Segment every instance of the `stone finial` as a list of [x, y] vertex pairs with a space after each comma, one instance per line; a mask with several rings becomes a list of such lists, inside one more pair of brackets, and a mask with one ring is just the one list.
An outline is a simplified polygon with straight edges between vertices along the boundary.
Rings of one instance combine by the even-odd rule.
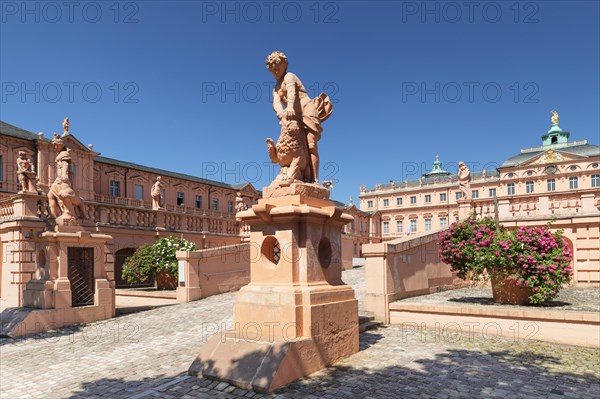
[[88, 149], [91, 151], [93, 151], [93, 144], [88, 144]]
[[44, 133], [42, 132], [38, 132], [37, 137], [38, 135], [38, 139], [43, 139], [44, 137]]

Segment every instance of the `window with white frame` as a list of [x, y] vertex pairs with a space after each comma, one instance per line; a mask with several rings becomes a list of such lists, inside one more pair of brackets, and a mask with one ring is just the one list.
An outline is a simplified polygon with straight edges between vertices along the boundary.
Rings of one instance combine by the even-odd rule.
[[446, 202], [447, 200], [447, 194], [445, 193], [441, 193], [440, 196], [440, 202]]
[[591, 176], [591, 186], [592, 188], [596, 188], [600, 187], [600, 174], [596, 174]]
[[460, 200], [462, 197], [462, 192], [459, 191], [455, 193], [455, 196], [456, 200]]
[[184, 193], [182, 192], [177, 192], [177, 206], [184, 206]]
[[402, 198], [396, 198], [396, 204], [399, 206], [403, 205], [402, 204]]
[[388, 221], [384, 221], [383, 224], [383, 233], [387, 234], [388, 232], [389, 234], [389, 223]]
[[202, 195], [196, 195], [195, 198], [195, 207], [198, 209], [202, 208]]
[[514, 195], [515, 193], [515, 187], [514, 183], [508, 183], [507, 186], [507, 195]]
[[410, 220], [410, 231], [414, 233], [415, 232], [417, 232], [417, 220], [413, 219], [414, 220]]
[[431, 219], [430, 218], [426, 218], [425, 221], [425, 231], [430, 231], [432, 227]]
[[403, 221], [398, 221], [396, 222], [397, 226], [397, 233], [402, 233], [403, 231]]
[[443, 218], [440, 218], [440, 227], [443, 228], [447, 227], [447, 220], [444, 216]]
[[532, 181], [527, 181], [526, 184], [526, 193], [533, 193], [534, 191], [534, 182]]
[[140, 200], [140, 201], [144, 199], [144, 187], [143, 185], [135, 184], [134, 187], [134, 196], [136, 200]]
[[219, 209], [219, 200], [218, 198], [214, 198], [213, 197], [211, 206], [212, 210], [218, 211]]
[[372, 208], [373, 206], [373, 202], [374, 201], [371, 200], [367, 201], [367, 206], [368, 208]]
[[383, 202], [383, 206], [385, 207], [389, 207], [389, 199], [384, 199]]
[[410, 199], [410, 203], [412, 204], [416, 204], [417, 202], [416, 196], [411, 196]]
[[578, 189], [578, 177], [574, 176], [570, 177], [569, 178], [569, 188], [572, 189]]
[[426, 196], [425, 194], [425, 203], [430, 203], [431, 201], [431, 195], [427, 194]]
[[494, 198], [492, 197], [496, 197], [496, 188], [490, 188], [488, 191], [489, 197]]
[[119, 197], [120, 195], [120, 183], [119, 181], [111, 180], [109, 182], [109, 195], [112, 197]]
[[555, 179], [547, 179], [547, 191], [555, 191], [556, 189], [556, 183]]
[[472, 198], [474, 199], [479, 198], [479, 190], [472, 190]]

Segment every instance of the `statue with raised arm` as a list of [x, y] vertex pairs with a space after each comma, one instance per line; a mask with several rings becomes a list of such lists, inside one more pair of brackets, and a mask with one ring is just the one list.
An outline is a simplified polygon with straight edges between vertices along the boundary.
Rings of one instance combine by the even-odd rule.
[[463, 199], [471, 199], [470, 191], [471, 173], [467, 166], [462, 162], [463, 161], [459, 162], [458, 178], [459, 184], [459, 188], [462, 193]]
[[71, 170], [72, 158], [70, 151], [65, 145], [58, 135], [55, 132], [53, 142], [57, 155], [55, 160], [56, 164], [56, 177], [50, 188], [48, 195], [50, 211], [52, 215], [56, 220], [57, 224], [62, 225], [80, 225], [79, 219], [85, 219], [85, 214], [82, 201], [72, 187], [70, 174]]
[[333, 107], [327, 95], [322, 94], [314, 99], [310, 98], [301, 80], [294, 74], [287, 71], [289, 61], [283, 52], [275, 51], [268, 56], [266, 62], [267, 68], [277, 80], [273, 92], [273, 107], [281, 126], [281, 133], [276, 145], [271, 138], [266, 139], [271, 162], [280, 164], [282, 170], [275, 180], [299, 180], [305, 182], [318, 183], [319, 159], [317, 143], [321, 136], [322, 130], [321, 123], [331, 115]]
[[559, 121], [559, 115], [557, 111], [555, 110], [553, 110], [551, 111], [552, 115], [551, 120], [554, 126], [557, 126]]
[[153, 210], [164, 209], [164, 200], [162, 195], [162, 191], [164, 186], [161, 180], [161, 176], [157, 176], [156, 181], [151, 188], [152, 208]]
[[18, 180], [21, 185], [23, 192], [28, 192], [37, 193], [36, 185], [38, 180], [32, 160], [28, 158], [25, 151], [19, 151], [19, 157], [17, 160], [17, 170]]

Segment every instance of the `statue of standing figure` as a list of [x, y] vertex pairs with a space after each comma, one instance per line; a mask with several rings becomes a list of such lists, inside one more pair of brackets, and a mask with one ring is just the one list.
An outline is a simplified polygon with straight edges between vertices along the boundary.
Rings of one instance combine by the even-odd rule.
[[76, 225], [80, 224], [77, 219], [85, 219], [85, 214], [82, 201], [78, 196], [74, 190], [71, 183], [70, 173], [72, 161], [70, 151], [65, 145], [59, 136], [55, 133], [54, 138], [52, 142], [58, 154], [55, 159], [56, 165], [56, 177], [50, 188], [48, 195], [50, 212], [59, 225]]
[[38, 179], [35, 170], [34, 165], [31, 159], [27, 158], [27, 153], [24, 151], [19, 151], [19, 157], [17, 160], [17, 170], [18, 180], [21, 185], [23, 192], [28, 192], [37, 193], [37, 189], [36, 187]]
[[471, 198], [470, 191], [471, 174], [470, 171], [463, 161], [459, 162], [458, 178], [459, 184], [459, 188], [462, 193], [463, 199], [467, 200]]
[[156, 181], [151, 188], [152, 208], [153, 210], [164, 209], [164, 200], [162, 195], [162, 191], [164, 186], [161, 180], [161, 176], [157, 176]]
[[321, 123], [331, 116], [333, 108], [328, 96], [323, 93], [318, 97], [311, 99], [299, 77], [288, 71], [288, 60], [284, 53], [276, 51], [268, 56], [266, 60], [267, 68], [277, 80], [273, 92], [273, 108], [280, 122], [281, 128], [280, 136], [276, 145], [271, 138], [266, 140], [271, 161], [280, 164], [281, 170], [276, 180], [296, 180], [318, 184], [319, 158], [317, 143], [321, 137], [322, 129]]
[[247, 210], [248, 209], [248, 205], [245, 203], [242, 195], [241, 192], [237, 192], [236, 199], [236, 203], [235, 207], [236, 213]]

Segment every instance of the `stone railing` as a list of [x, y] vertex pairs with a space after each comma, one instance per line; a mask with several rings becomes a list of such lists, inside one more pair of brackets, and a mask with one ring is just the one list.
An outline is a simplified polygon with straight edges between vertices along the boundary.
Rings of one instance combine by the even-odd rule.
[[[100, 226], [104, 225], [114, 227], [151, 229], [188, 232], [201, 232], [239, 236], [241, 227], [240, 222], [236, 221], [234, 214], [204, 210], [196, 210], [192, 213], [189, 208], [178, 209], [177, 211], [161, 210], [152, 210], [147, 208], [140, 202], [127, 201], [134, 206], [117, 204], [118, 197], [114, 203], [87, 201], [83, 203], [86, 222]], [[23, 219], [43, 221], [49, 217], [48, 210], [47, 196], [34, 194], [17, 194], [0, 200], [0, 221], [19, 220]]]

